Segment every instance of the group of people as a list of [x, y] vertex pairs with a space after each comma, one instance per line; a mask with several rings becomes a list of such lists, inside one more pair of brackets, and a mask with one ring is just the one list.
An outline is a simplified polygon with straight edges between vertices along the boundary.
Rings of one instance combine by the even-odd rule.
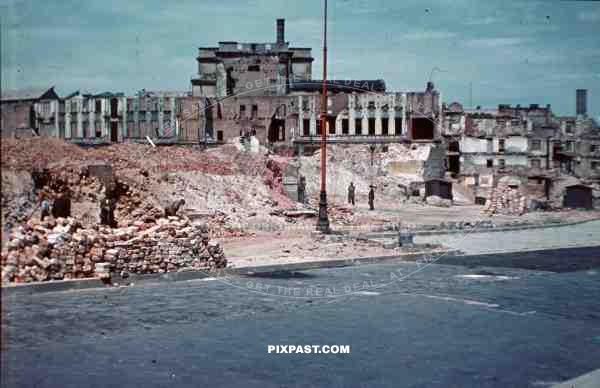
[[[297, 187], [297, 194], [298, 202], [305, 203], [306, 193], [306, 181], [304, 176], [300, 176], [298, 180]], [[355, 193], [356, 189], [352, 181], [348, 187], [348, 193], [347, 197], [348, 203], [355, 207]], [[374, 185], [369, 185], [370, 189], [368, 195], [369, 210], [374, 210], [374, 198], [375, 200]]]
[[[349, 185], [348, 188], [348, 204], [355, 205], [355, 187], [352, 181]], [[375, 200], [374, 185], [369, 185], [370, 189], [368, 195], [369, 210], [374, 210], [374, 198]]]
[[49, 199], [45, 198], [42, 200], [40, 205], [41, 211], [41, 217], [42, 221], [45, 217], [49, 217], [51, 215], [55, 218], [61, 217], [64, 218], [71, 216], [71, 201], [70, 194], [67, 190], [63, 190], [56, 196], [51, 205]]

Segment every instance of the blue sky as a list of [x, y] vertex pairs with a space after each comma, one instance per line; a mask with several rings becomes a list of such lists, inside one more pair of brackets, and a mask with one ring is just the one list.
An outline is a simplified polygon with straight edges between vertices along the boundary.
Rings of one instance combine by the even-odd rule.
[[[389, 90], [422, 90], [434, 66], [442, 70], [433, 73], [433, 80], [446, 102], [459, 101], [469, 107], [472, 88], [472, 105], [491, 107], [500, 103], [521, 104], [550, 104], [558, 114], [573, 114], [575, 109], [575, 88], [589, 88], [589, 111], [600, 119], [600, 2], [584, 1], [469, 1], [460, 0], [414, 1], [387, 0], [329, 0], [329, 77], [365, 79], [384, 78]], [[154, 90], [190, 90], [189, 82], [196, 70], [197, 47], [214, 45], [221, 40], [268, 42], [275, 40], [275, 18], [286, 18], [286, 38], [293, 46], [314, 48], [313, 78], [321, 77], [321, 0], [223, 0], [218, 2], [201, 0], [95, 1], [50, 0], [46, 1], [0, 0], [2, 88], [55, 85], [61, 95], [76, 90], [98, 92], [107, 90], [133, 93], [142, 88]]]

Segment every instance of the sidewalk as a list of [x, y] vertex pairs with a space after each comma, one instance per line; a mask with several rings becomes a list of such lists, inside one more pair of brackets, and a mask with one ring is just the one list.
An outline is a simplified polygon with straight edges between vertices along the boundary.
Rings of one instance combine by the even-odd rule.
[[600, 220], [568, 226], [540, 229], [499, 232], [493, 232], [469, 233], [465, 230], [463, 236], [460, 240], [456, 235], [416, 236], [415, 243], [443, 244], [453, 249], [458, 249], [468, 254], [479, 254], [497, 252], [513, 252], [529, 250], [549, 249], [567, 247], [590, 246], [600, 245]]

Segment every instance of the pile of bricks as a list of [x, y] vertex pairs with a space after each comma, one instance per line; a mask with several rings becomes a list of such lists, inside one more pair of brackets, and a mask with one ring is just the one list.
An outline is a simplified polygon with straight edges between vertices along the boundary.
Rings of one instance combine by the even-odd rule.
[[484, 209], [484, 212], [489, 215], [498, 214], [517, 215], [521, 215], [527, 211], [527, 197], [522, 194], [518, 189], [503, 185], [497, 187], [492, 190], [490, 197], [486, 202]]
[[99, 268], [108, 264], [112, 272], [147, 273], [160, 273], [190, 268], [209, 271], [227, 266], [227, 261], [223, 251], [218, 243], [210, 240], [208, 226], [193, 224], [187, 219], [178, 217], [158, 218], [154, 222], [134, 221], [131, 226], [113, 229], [102, 226], [83, 228], [80, 222], [71, 218], [62, 218], [54, 219], [50, 217], [43, 221], [31, 220], [24, 225], [16, 228], [11, 232], [10, 239], [2, 253], [2, 282], [28, 282], [93, 277]]

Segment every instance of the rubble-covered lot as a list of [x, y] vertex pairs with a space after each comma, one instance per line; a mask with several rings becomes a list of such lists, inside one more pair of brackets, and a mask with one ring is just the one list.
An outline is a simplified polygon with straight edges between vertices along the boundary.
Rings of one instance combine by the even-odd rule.
[[[205, 149], [177, 145], [156, 147], [145, 144], [122, 144], [85, 148], [51, 138], [30, 138], [2, 140], [2, 251], [3, 281], [22, 282], [95, 276], [98, 268], [109, 266], [112, 271], [148, 273], [194, 268], [208, 270], [226, 266], [225, 252], [234, 266], [270, 264], [327, 258], [396, 255], [413, 248], [389, 249], [367, 240], [326, 238], [314, 234], [318, 204], [320, 153], [295, 158], [289, 153], [274, 154], [260, 147], [251, 151], [236, 143]], [[525, 212], [522, 198], [510, 193], [499, 193], [493, 212], [485, 213], [484, 207], [457, 201], [439, 206], [423, 197], [422, 183], [425, 177], [439, 178], [439, 149], [430, 145], [397, 145], [373, 153], [368, 145], [328, 147], [328, 195], [330, 223], [333, 229], [352, 237], [366, 231], [409, 229], [445, 229], [450, 223], [474, 226], [483, 218], [497, 226], [519, 223], [553, 223], [556, 219], [570, 222], [598, 218], [597, 211]], [[71, 218], [48, 218], [41, 220], [40, 204], [43, 199], [51, 201], [66, 189], [71, 194]], [[300, 204], [289, 198], [282, 179], [291, 172], [306, 176], [306, 204]], [[108, 184], [116, 198], [114, 227], [100, 226], [100, 202], [106, 194]], [[186, 200], [177, 217], [166, 217], [164, 209], [179, 198]], [[347, 203], [347, 186], [352, 180], [356, 187], [356, 207]], [[375, 187], [375, 211], [368, 210], [366, 198], [370, 184]], [[92, 172], [110, 170], [110, 178]]]

